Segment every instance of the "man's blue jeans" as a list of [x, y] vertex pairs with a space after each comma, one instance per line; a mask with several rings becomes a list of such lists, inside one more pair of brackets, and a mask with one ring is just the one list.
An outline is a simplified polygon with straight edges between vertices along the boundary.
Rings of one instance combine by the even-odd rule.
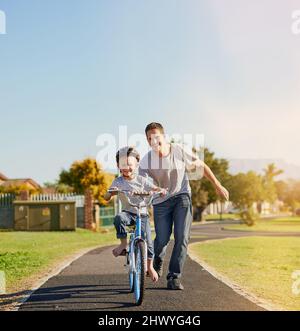
[[169, 243], [174, 223], [174, 238], [175, 242], [171, 258], [169, 265], [169, 269], [167, 279], [172, 278], [180, 278], [182, 273], [183, 268], [187, 253], [187, 249], [190, 236], [190, 232], [192, 221], [192, 208], [190, 195], [186, 194], [179, 194], [179, 195], [171, 197], [167, 200], [154, 206], [154, 219], [156, 235], [154, 246], [155, 260], [158, 262], [162, 262], [165, 256], [168, 243]]

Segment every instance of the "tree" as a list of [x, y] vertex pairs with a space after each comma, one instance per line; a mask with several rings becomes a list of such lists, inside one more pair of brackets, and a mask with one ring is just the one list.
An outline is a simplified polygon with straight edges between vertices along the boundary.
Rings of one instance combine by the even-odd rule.
[[[211, 203], [216, 202], [219, 198], [213, 186], [205, 177], [200, 180], [191, 180], [190, 182], [192, 193], [192, 202], [194, 210], [194, 214], [193, 217], [195, 220], [202, 221], [203, 216], [203, 212], [207, 206]], [[204, 150], [204, 161], [211, 169], [215, 175], [222, 183], [225, 187], [229, 179], [230, 175], [228, 171], [229, 165], [227, 160], [215, 158], [214, 153], [209, 151], [206, 147]], [[199, 151], [194, 150], [194, 152], [199, 153]]]
[[284, 201], [286, 198], [288, 193], [289, 187], [288, 183], [286, 181], [280, 180], [275, 182], [276, 193], [279, 200]]
[[192, 180], [191, 179], [190, 183], [192, 194], [193, 215], [193, 219], [197, 221], [202, 221], [202, 215], [208, 203], [207, 204], [208, 198], [208, 192], [207, 192], [202, 188], [201, 183], [200, 181]]
[[44, 184], [44, 188], [51, 189], [53, 189], [54, 192], [59, 193], [70, 193], [74, 192], [73, 188], [71, 186], [64, 184], [58, 182], [60, 181], [56, 181], [54, 182], [45, 182]]
[[277, 169], [274, 163], [272, 163], [266, 166], [268, 167], [264, 169], [263, 181], [264, 193], [264, 200], [265, 200], [271, 203], [275, 202], [277, 198], [277, 192], [275, 183], [274, 178], [279, 175], [283, 173], [283, 170]]
[[74, 192], [83, 194], [89, 188], [92, 192], [94, 199], [98, 201], [100, 205], [105, 205], [107, 204], [103, 197], [106, 191], [112, 180], [113, 175], [112, 177], [103, 171], [100, 164], [94, 159], [90, 158], [87, 158], [81, 161], [75, 161], [71, 166], [69, 170], [63, 170], [60, 174], [58, 183], [67, 185], [73, 188]]
[[300, 206], [300, 181], [292, 180], [288, 180], [287, 182], [283, 181], [279, 181], [275, 182], [275, 185], [277, 193], [279, 199], [284, 202], [286, 206], [290, 208], [293, 213], [295, 213], [298, 208], [299, 210]]
[[231, 200], [237, 208], [241, 211], [240, 214], [241, 218], [249, 225], [253, 225], [257, 219], [257, 215], [253, 209], [253, 205], [255, 202], [263, 200], [265, 194], [263, 186], [263, 181], [262, 176], [258, 175], [254, 171], [250, 171], [246, 173], [240, 173], [231, 177], [227, 184], [229, 189], [230, 193]]

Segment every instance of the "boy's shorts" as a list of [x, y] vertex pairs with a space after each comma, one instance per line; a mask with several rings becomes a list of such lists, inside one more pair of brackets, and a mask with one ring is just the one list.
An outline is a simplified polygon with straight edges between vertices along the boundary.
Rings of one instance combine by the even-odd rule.
[[[125, 211], [123, 211], [114, 217], [114, 225], [116, 229], [116, 234], [118, 239], [120, 239], [127, 238], [127, 234], [126, 227], [134, 225], [137, 217], [137, 215], [133, 213]], [[150, 260], [150, 258], [152, 259], [154, 254], [153, 241], [152, 241], [150, 224], [149, 217], [148, 215], [142, 215], [141, 218], [141, 225], [142, 235], [145, 240], [146, 240], [147, 244], [147, 255]]]

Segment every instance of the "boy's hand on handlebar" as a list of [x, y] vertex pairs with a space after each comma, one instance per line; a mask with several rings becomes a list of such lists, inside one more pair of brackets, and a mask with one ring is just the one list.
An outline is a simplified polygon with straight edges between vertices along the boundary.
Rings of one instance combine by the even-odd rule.
[[111, 187], [108, 191], [108, 193], [112, 195], [112, 196], [117, 194], [119, 190], [118, 189], [117, 187]]

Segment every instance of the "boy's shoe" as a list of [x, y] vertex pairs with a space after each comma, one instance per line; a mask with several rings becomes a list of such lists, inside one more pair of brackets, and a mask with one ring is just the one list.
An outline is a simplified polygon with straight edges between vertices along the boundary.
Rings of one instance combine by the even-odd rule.
[[159, 278], [162, 277], [163, 271], [163, 261], [161, 259], [155, 258], [154, 258], [153, 263], [153, 267], [157, 273]]
[[125, 249], [118, 255], [121, 256], [126, 256], [127, 254], [127, 250]]
[[127, 255], [127, 251], [128, 250], [124, 249], [120, 252], [119, 252], [117, 256], [115, 252], [116, 250], [117, 248], [118, 250], [118, 247], [113, 250], [113, 255], [116, 257], [122, 256], [126, 256]]
[[169, 278], [167, 282], [167, 288], [171, 290], [184, 290], [184, 288], [179, 279], [177, 278]]

